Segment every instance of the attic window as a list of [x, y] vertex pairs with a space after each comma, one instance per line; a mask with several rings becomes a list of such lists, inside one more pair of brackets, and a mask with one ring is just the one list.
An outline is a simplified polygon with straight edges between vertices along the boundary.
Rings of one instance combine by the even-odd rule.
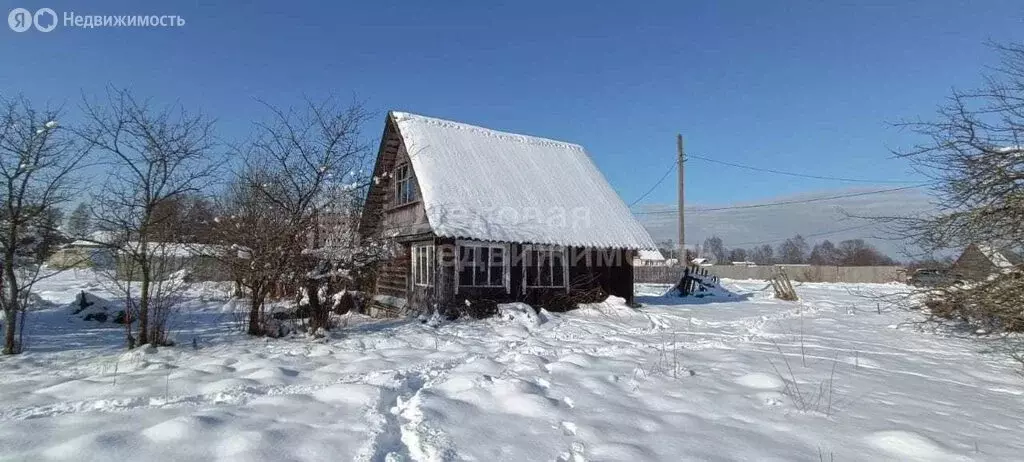
[[395, 205], [405, 204], [414, 201], [416, 198], [415, 184], [412, 177], [410, 165], [406, 163], [398, 166], [395, 171]]

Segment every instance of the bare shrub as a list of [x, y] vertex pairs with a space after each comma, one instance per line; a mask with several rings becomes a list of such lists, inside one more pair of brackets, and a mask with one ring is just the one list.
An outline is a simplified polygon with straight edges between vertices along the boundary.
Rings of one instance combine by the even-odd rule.
[[829, 416], [833, 414], [835, 374], [838, 363], [838, 357], [833, 358], [832, 365], [828, 378], [820, 381], [816, 387], [802, 384], [798, 379], [787, 356], [782, 350], [780, 344], [773, 342], [782, 359], [785, 369], [781, 370], [770, 357], [769, 361], [775, 374], [784, 384], [782, 393], [790, 399], [798, 410], [802, 412], [814, 412]]
[[924, 303], [932, 315], [942, 319], [958, 321], [979, 329], [981, 333], [1004, 332], [1024, 332], [1024, 279], [1019, 272], [999, 275], [975, 284], [957, 285], [930, 290]]
[[681, 351], [683, 348], [678, 341], [676, 333], [673, 335], [671, 343], [663, 343], [658, 350], [658, 360], [653, 367], [651, 373], [657, 375], [661, 375], [675, 379], [696, 375], [696, 373], [683, 364]]

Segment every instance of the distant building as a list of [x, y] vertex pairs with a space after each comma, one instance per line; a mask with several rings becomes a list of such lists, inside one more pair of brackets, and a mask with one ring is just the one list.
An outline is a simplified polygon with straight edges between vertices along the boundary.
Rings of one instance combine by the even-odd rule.
[[639, 250], [633, 260], [633, 266], [667, 266], [668, 263], [659, 250]]
[[[147, 248], [152, 267], [152, 277], [155, 281], [170, 278], [180, 275], [195, 281], [222, 281], [231, 280], [232, 274], [220, 256], [230, 251], [228, 247], [207, 244], [157, 242], [149, 242]], [[129, 241], [121, 246], [121, 250], [115, 256], [117, 278], [123, 280], [139, 280], [141, 276], [140, 268], [129, 258], [124, 256], [141, 250], [141, 242]]]
[[1020, 255], [1008, 249], [999, 249], [983, 244], [970, 244], [963, 252], [953, 265], [953, 272], [966, 279], [975, 280], [983, 280], [992, 275], [1019, 270], [1024, 262]]
[[709, 259], [701, 257], [691, 259], [690, 263], [693, 265], [700, 266], [713, 266], [713, 264]]
[[113, 266], [114, 260], [113, 252], [108, 247], [107, 243], [112, 242], [112, 234], [100, 230], [89, 235], [87, 239], [79, 239], [63, 246], [47, 259], [47, 265], [59, 269], [84, 268], [108, 268]]
[[[148, 251], [152, 265], [153, 278], [158, 280], [171, 277], [178, 273], [185, 275], [193, 280], [214, 281], [230, 280], [232, 274], [219, 256], [227, 251], [227, 247], [203, 244], [157, 242], [149, 242]], [[80, 239], [64, 246], [47, 259], [47, 265], [59, 269], [86, 268], [114, 270], [117, 278], [124, 280], [138, 280], [141, 276], [141, 272], [136, 264], [126, 257], [130, 252], [139, 248], [140, 243], [132, 241], [117, 245], [115, 238], [109, 233], [96, 232], [87, 239]]]
[[757, 266], [756, 262], [748, 261], [734, 261], [730, 263], [733, 266], [749, 266], [747, 267]]

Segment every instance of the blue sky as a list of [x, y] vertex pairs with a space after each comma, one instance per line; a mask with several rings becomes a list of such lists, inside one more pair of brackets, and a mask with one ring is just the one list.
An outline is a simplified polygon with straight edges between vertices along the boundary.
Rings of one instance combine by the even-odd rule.
[[[738, 163], [824, 175], [892, 180], [914, 180], [904, 163], [890, 158], [889, 149], [912, 140], [887, 125], [888, 121], [930, 115], [952, 87], [977, 86], [983, 66], [994, 64], [994, 54], [983, 42], [1024, 40], [1024, 1], [819, 2], [509, 2], [303, 2], [299, 1], [207, 2], [67, 1], [8, 1], [5, 9], [51, 7], [60, 14], [175, 14], [186, 19], [184, 28], [57, 29], [51, 33], [0, 31], [0, 94], [23, 93], [35, 100], [76, 105], [82, 93], [97, 94], [108, 84], [131, 87], [140, 95], [202, 109], [218, 119], [220, 132], [227, 140], [243, 137], [264, 113], [256, 98], [280, 105], [296, 104], [301, 96], [358, 96], [380, 115], [366, 130], [367, 138], [378, 138], [385, 110], [400, 109], [496, 128], [582, 143], [627, 203], [641, 195], [663, 174], [674, 156], [674, 133], [683, 132], [689, 152]], [[688, 200], [698, 204], [745, 202], [860, 185], [758, 174], [693, 160], [687, 165]], [[674, 185], [668, 180], [644, 201], [649, 204], [670, 203], [675, 197]]]

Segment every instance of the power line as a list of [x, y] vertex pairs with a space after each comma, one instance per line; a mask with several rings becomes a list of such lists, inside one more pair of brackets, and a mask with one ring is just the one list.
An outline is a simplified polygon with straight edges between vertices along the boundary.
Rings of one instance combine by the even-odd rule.
[[648, 190], [642, 195], [630, 204], [629, 207], [632, 207], [645, 198], [659, 186], [667, 177], [670, 174], [674, 171], [677, 165], [677, 162], [673, 161], [669, 168], [661, 178]]
[[[758, 167], [730, 162], [715, 159], [692, 154], [687, 154], [686, 159], [692, 158], [718, 164], [749, 170], [789, 176], [822, 180], [866, 183], [885, 184], [906, 184], [911, 181], [883, 180], [877, 180], [828, 176], [806, 174]], [[672, 171], [676, 167], [677, 163], [673, 162], [669, 169], [665, 173], [653, 186], [637, 199], [628, 206], [631, 208], [651, 194], [667, 177]], [[726, 210], [732, 208], [724, 208], [720, 209], [709, 209], [701, 211], [720, 210]], [[661, 213], [659, 212], [635, 212], [644, 214], [651, 213]], [[674, 213], [674, 211], [665, 211], [664, 213]]]
[[[919, 188], [926, 185], [924, 184], [880, 190], [838, 195], [807, 199], [783, 201], [755, 204], [712, 208], [706, 208], [687, 210], [689, 212], [706, 212], [730, 210], [759, 208], [776, 206], [808, 203], [824, 201], [886, 193]], [[675, 209], [632, 212], [637, 215], [646, 214], [673, 214], [678, 212], [677, 208]]]
[[687, 157], [737, 168], [797, 177], [825, 180], [867, 183], [877, 183], [903, 184], [912, 183], [909, 181], [881, 180], [876, 180], [852, 178], [814, 175], [763, 168], [740, 164], [709, 158], [691, 154], [688, 154]]

